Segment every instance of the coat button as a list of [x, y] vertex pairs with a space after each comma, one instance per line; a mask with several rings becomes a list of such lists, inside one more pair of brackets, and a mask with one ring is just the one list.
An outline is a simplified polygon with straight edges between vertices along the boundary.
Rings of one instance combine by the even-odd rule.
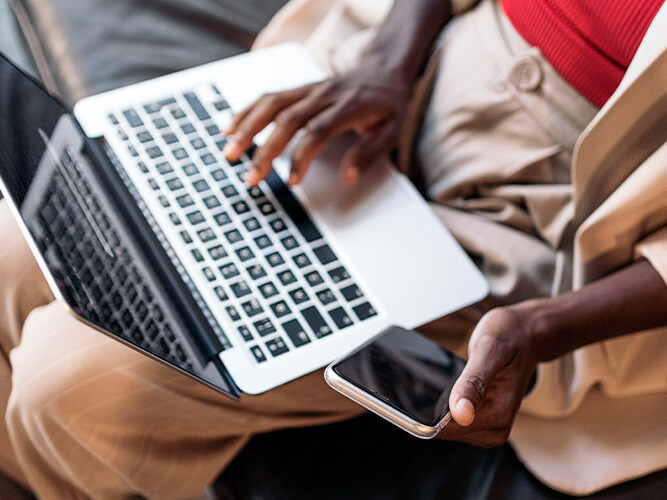
[[510, 82], [518, 89], [522, 91], [534, 91], [541, 85], [543, 78], [542, 70], [539, 62], [533, 55], [523, 55], [516, 58], [513, 66], [510, 72], [509, 77]]

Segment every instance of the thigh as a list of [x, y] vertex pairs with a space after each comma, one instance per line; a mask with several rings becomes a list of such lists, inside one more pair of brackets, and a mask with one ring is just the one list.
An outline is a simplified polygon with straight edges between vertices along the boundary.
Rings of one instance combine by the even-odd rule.
[[[109, 489], [128, 494], [132, 492], [161, 496], [176, 491], [181, 495], [193, 494], [205, 487], [232, 460], [253, 434], [284, 428], [322, 424], [346, 419], [361, 414], [364, 410], [327, 387], [320, 370], [258, 396], [244, 396], [239, 403], [187, 377], [78, 322], [56, 302], [33, 311], [26, 322], [22, 342], [11, 354], [14, 387], [10, 404], [10, 425], [16, 451], [26, 463], [36, 458], [74, 483], [84, 475], [88, 478], [86, 487], [114, 483]], [[32, 477], [31, 482], [39, 485], [40, 477]], [[169, 478], [161, 473], [170, 470]]]
[[0, 345], [6, 357], [12, 348], [20, 342], [21, 331], [24, 320], [32, 309], [50, 302], [54, 299], [53, 295], [10, 210], [6, 200], [0, 200]]

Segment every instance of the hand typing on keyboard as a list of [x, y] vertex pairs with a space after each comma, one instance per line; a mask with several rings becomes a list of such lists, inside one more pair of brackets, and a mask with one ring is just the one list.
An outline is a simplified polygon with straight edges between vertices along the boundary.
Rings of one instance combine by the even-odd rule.
[[367, 63], [351, 72], [342, 74], [323, 81], [287, 91], [265, 95], [236, 115], [225, 132], [232, 135], [223, 152], [229, 161], [237, 160], [251, 145], [253, 137], [271, 122], [275, 122], [275, 128], [265, 143], [254, 152], [252, 167], [245, 178], [253, 186], [266, 177], [271, 168], [272, 162], [284, 149], [299, 129], [305, 131], [293, 150], [291, 171], [288, 182], [292, 185], [298, 184], [305, 175], [312, 160], [317, 156], [328, 140], [341, 133], [352, 130], [358, 132], [359, 138], [348, 150], [341, 160], [341, 175], [344, 185], [352, 185], [356, 183], [363, 167], [395, 147], [400, 127], [404, 120], [409, 96], [408, 83], [396, 74], [390, 74], [369, 56]]

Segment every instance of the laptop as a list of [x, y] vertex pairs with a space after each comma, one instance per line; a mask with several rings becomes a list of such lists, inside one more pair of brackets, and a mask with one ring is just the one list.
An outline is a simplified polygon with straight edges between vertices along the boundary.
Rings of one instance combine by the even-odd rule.
[[[361, 344], [390, 324], [415, 327], [484, 298], [488, 290], [485, 280], [407, 179], [382, 161], [368, 168], [355, 188], [341, 186], [337, 164], [350, 139], [344, 136], [332, 141], [313, 164], [301, 185], [289, 189], [284, 181], [289, 170], [289, 153], [276, 160], [271, 174], [255, 188], [243, 182], [254, 147], [238, 162], [228, 163], [221, 153], [226, 139], [222, 131], [235, 113], [263, 94], [323, 79], [324, 73], [300, 45], [286, 44], [215, 62], [84, 99], [68, 110], [4, 58], [0, 60], [0, 185], [56, 297], [78, 320], [232, 397], [263, 392], [318, 369]], [[255, 140], [259, 145], [269, 132], [265, 130]]]

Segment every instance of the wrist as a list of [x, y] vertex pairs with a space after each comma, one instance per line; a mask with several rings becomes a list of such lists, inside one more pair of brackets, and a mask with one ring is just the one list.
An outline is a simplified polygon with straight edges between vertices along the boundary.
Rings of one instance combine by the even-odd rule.
[[539, 298], [527, 300], [508, 307], [519, 317], [519, 322], [523, 327], [525, 333], [529, 338], [532, 353], [536, 362], [543, 362], [553, 360], [568, 351], [563, 335], [563, 313], [555, 302], [550, 298]]

